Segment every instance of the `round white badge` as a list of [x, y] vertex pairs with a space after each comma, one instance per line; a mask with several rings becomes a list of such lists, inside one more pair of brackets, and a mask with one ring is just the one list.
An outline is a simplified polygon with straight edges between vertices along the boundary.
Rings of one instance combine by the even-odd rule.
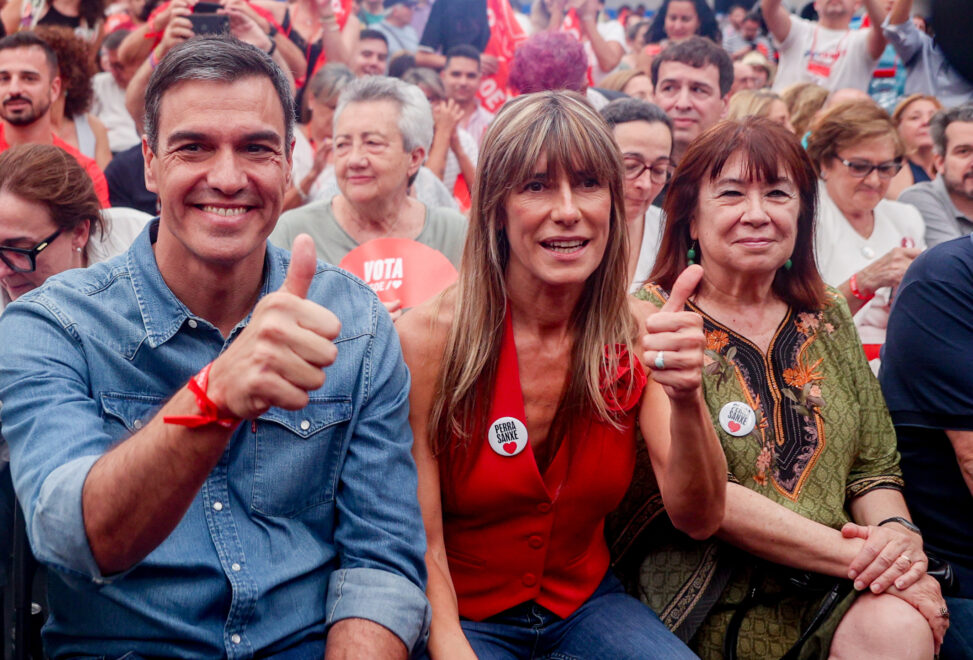
[[719, 415], [719, 421], [723, 430], [732, 436], [737, 437], [745, 436], [752, 432], [756, 423], [756, 415], [753, 409], [743, 402], [729, 402], [721, 408]]
[[515, 456], [524, 450], [527, 444], [527, 428], [519, 419], [507, 416], [499, 418], [491, 423], [488, 434], [490, 447], [498, 454], [505, 457]]

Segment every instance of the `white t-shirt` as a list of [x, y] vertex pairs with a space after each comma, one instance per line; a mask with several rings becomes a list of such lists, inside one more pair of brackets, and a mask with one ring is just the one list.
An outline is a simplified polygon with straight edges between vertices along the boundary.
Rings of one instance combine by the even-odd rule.
[[661, 208], [650, 206], [644, 217], [644, 226], [641, 244], [634, 277], [629, 289], [629, 293], [635, 293], [645, 284], [654, 265], [660, 244], [663, 225]]
[[[846, 219], [830, 197], [824, 184], [819, 183], [819, 204], [815, 238], [815, 254], [820, 273], [827, 284], [836, 287], [846, 281], [855, 273], [883, 256], [894, 248], [903, 246], [903, 239], [909, 239], [913, 247], [925, 249], [925, 225], [919, 211], [911, 205], [884, 199], [874, 208], [874, 229], [868, 238], [861, 236]], [[876, 292], [875, 297], [861, 308], [853, 317], [863, 344], [884, 344], [893, 293], [892, 288], [884, 287]], [[873, 370], [877, 369], [878, 360], [873, 360]]]
[[111, 73], [102, 72], [97, 74], [92, 78], [93, 93], [93, 99], [91, 111], [105, 126], [107, 130], [110, 150], [115, 153], [126, 150], [141, 142], [137, 132], [135, 123], [125, 105], [125, 90], [118, 85]]
[[815, 83], [832, 91], [845, 88], [867, 90], [874, 69], [878, 61], [868, 53], [869, 29], [847, 30], [831, 30], [823, 28], [817, 23], [792, 15], [790, 32], [785, 40], [778, 44], [780, 57], [773, 90], [779, 92], [790, 85], [801, 82]]

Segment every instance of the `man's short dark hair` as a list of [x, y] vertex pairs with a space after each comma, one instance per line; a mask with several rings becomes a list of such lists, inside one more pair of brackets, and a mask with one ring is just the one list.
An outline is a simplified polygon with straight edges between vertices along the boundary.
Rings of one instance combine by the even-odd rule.
[[285, 149], [289, 150], [293, 141], [294, 125], [294, 105], [287, 77], [274, 61], [264, 51], [231, 37], [213, 36], [209, 37], [195, 37], [175, 47], [165, 55], [150, 78], [145, 95], [145, 113], [144, 126], [149, 145], [153, 152], [157, 151], [159, 118], [163, 96], [170, 88], [184, 81], [198, 81], [232, 83], [247, 77], [265, 77], [269, 79], [277, 94], [282, 107], [285, 124]]
[[702, 68], [711, 64], [717, 67], [719, 74], [720, 97], [726, 96], [732, 87], [734, 78], [732, 61], [728, 53], [720, 46], [708, 38], [694, 36], [684, 41], [668, 46], [654, 58], [651, 67], [651, 75], [653, 86], [657, 86], [660, 66], [665, 62], [678, 62], [696, 68]]
[[374, 29], [367, 28], [362, 30], [359, 35], [359, 42], [367, 40], [379, 40], [385, 43], [388, 48], [388, 39], [382, 32]]
[[448, 67], [450, 62], [454, 58], [459, 57], [469, 59], [475, 61], [479, 70], [481, 62], [480, 52], [474, 47], [468, 44], [460, 44], [450, 48], [446, 53], [445, 67]]
[[117, 51], [123, 41], [132, 32], [127, 29], [119, 29], [109, 33], [102, 42], [101, 49], [106, 52]]
[[954, 122], [968, 122], [973, 123], [973, 102], [969, 102], [962, 105], [942, 110], [935, 114], [930, 123], [930, 131], [934, 144], [935, 152], [941, 156], [945, 156], [948, 146], [946, 136], [946, 129], [948, 125]]
[[56, 53], [48, 43], [33, 32], [28, 30], [14, 33], [0, 39], [0, 51], [12, 49], [17, 49], [34, 47], [39, 48], [43, 51], [49, 67], [52, 79], [59, 74], [59, 67]]
[[612, 101], [603, 107], [600, 113], [611, 128], [619, 124], [637, 121], [644, 121], [650, 123], [661, 123], [667, 126], [671, 134], [673, 126], [671, 118], [661, 108], [654, 104], [640, 99], [630, 98], [620, 98]]

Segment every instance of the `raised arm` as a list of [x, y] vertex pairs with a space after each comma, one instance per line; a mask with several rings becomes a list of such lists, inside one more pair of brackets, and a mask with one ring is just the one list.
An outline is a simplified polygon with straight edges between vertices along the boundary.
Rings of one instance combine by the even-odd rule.
[[904, 23], [910, 19], [911, 12], [913, 4], [913, 0], [895, 0], [888, 16], [888, 21], [890, 25], [896, 26]]
[[578, 9], [581, 29], [587, 37], [591, 45], [601, 71], [605, 73], [611, 72], [619, 63], [624, 55], [624, 46], [619, 42], [606, 40], [597, 29], [598, 5], [592, 0], [585, 0]]
[[779, 44], [786, 39], [789, 34], [791, 26], [791, 21], [789, 12], [782, 5], [781, 0], [761, 0], [761, 7], [764, 20], [770, 32]]
[[691, 266], [677, 279], [669, 299], [660, 311], [648, 315], [645, 324], [646, 333], [642, 338], [643, 362], [653, 374], [646, 387], [640, 414], [640, 425], [667, 513], [675, 526], [697, 540], [713, 535], [723, 518], [726, 492], [726, 460], [703, 397], [702, 384], [702, 366], [705, 341], [701, 316], [683, 310], [686, 301], [696, 289], [704, 271], [698, 266]]
[[880, 57], [886, 46], [887, 42], [882, 27], [886, 14], [885, 10], [881, 4], [881, 0], [864, 0], [866, 10], [870, 21], [868, 47], [869, 53], [872, 58], [876, 59]]

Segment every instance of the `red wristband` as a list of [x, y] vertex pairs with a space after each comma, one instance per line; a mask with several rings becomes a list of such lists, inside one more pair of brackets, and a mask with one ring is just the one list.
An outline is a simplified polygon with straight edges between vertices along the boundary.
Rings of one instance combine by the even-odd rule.
[[216, 424], [225, 428], [234, 428], [241, 420], [235, 417], [220, 417], [218, 407], [207, 395], [209, 372], [213, 363], [206, 366], [188, 382], [187, 387], [195, 395], [197, 405], [202, 413], [198, 415], [185, 415], [167, 416], [163, 418], [164, 423], [195, 428], [212, 424]]
[[864, 302], [869, 302], [875, 295], [874, 291], [867, 295], [862, 293], [857, 284], [857, 273], [854, 273], [849, 280], [849, 286], [852, 293], [856, 298]]

